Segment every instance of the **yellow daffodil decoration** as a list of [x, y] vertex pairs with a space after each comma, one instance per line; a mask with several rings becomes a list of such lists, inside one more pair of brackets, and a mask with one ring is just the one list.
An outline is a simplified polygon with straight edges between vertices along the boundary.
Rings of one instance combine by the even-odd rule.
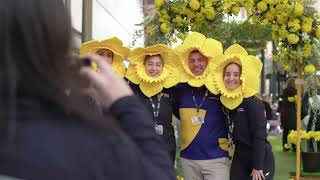
[[[161, 92], [165, 88], [169, 88], [175, 86], [180, 80], [179, 75], [179, 71], [181, 71], [180, 58], [176, 52], [172, 49], [163, 44], [159, 44], [144, 48], [137, 48], [133, 50], [129, 57], [130, 63], [125, 76], [128, 80], [135, 84], [139, 84], [139, 87], [145, 96], [151, 97]], [[162, 71], [160, 75], [156, 77], [152, 77], [148, 75], [145, 69], [145, 60], [146, 56], [152, 56], [155, 55], [160, 55], [163, 62], [163, 67]]]
[[122, 41], [116, 37], [111, 38], [100, 41], [98, 41], [94, 40], [83, 43], [80, 48], [80, 55], [81, 57], [86, 55], [91, 54], [97, 53], [98, 50], [104, 49], [112, 51], [113, 55], [112, 62], [112, 68], [120, 77], [124, 77], [126, 70], [125, 64], [123, 62], [128, 56], [130, 52], [130, 50], [128, 47], [124, 46], [123, 45]]
[[[223, 105], [229, 109], [232, 110], [239, 106], [243, 100], [243, 98], [247, 98], [256, 95], [259, 91], [260, 75], [262, 68], [262, 64], [260, 60], [253, 56], [249, 55], [245, 49], [238, 44], [234, 44], [225, 51], [224, 55], [221, 55], [215, 58], [215, 63], [212, 68], [212, 70], [207, 79], [208, 83], [213, 83], [208, 88], [211, 92], [215, 94], [219, 93], [221, 94], [220, 99]], [[233, 90], [229, 90], [225, 87], [224, 82], [224, 70], [226, 66], [232, 62], [236, 63], [240, 65], [242, 69], [241, 76], [240, 74], [241, 85], [237, 88]]]
[[[204, 85], [208, 86], [207, 87], [212, 85], [212, 83], [207, 83], [206, 80], [207, 76], [209, 73], [210, 65], [211, 67], [214, 60], [215, 62], [215, 56], [222, 55], [223, 53], [223, 48], [221, 43], [215, 39], [207, 38], [202, 34], [197, 32], [193, 32], [187, 36], [183, 44], [176, 47], [175, 49], [177, 53], [181, 56], [181, 63], [183, 67], [183, 71], [179, 72], [181, 73], [181, 82], [186, 82], [191, 86], [196, 87], [200, 87]], [[194, 50], [198, 50], [200, 53], [208, 58], [208, 64], [205, 70], [202, 74], [203, 75], [197, 76], [192, 73], [189, 67], [189, 56], [191, 52], [196, 51]]]

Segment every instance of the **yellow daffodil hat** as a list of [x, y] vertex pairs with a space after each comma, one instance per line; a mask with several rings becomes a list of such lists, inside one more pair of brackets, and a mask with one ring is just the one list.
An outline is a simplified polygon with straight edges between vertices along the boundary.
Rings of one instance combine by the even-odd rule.
[[[148, 98], [155, 95], [162, 91], [163, 88], [169, 88], [175, 85], [180, 82], [179, 73], [182, 69], [179, 56], [174, 50], [163, 44], [159, 44], [151, 46], [144, 48], [137, 48], [133, 50], [129, 56], [130, 63], [125, 76], [128, 80], [135, 84], [139, 84], [141, 90]], [[162, 74], [155, 78], [149, 76], [145, 71], [144, 60], [147, 55], [159, 55], [160, 55], [164, 63]]]
[[122, 77], [125, 75], [126, 69], [125, 65], [123, 62], [128, 56], [130, 52], [130, 50], [128, 47], [124, 46], [123, 45], [122, 41], [116, 37], [111, 37], [111, 38], [100, 41], [94, 40], [83, 43], [80, 48], [80, 55], [81, 57], [89, 54], [93, 54], [97, 52], [98, 50], [103, 49], [107, 49], [113, 52], [113, 58], [112, 67], [115, 72], [120, 76]]
[[[215, 58], [216, 63], [213, 65], [212, 70], [208, 76], [207, 83], [210, 84], [208, 89], [214, 94], [219, 93], [221, 94], [220, 99], [223, 105], [229, 109], [232, 110], [239, 106], [243, 100], [243, 98], [247, 98], [255, 95], [259, 92], [260, 82], [260, 76], [262, 68], [262, 62], [254, 56], [248, 55], [247, 51], [242, 47], [238, 44], [235, 44], [226, 49], [224, 55], [221, 55]], [[242, 71], [240, 76], [241, 84], [238, 88], [233, 90], [229, 90], [225, 87], [224, 82], [224, 68], [229, 64], [233, 62], [238, 64], [242, 67]]]
[[[187, 36], [182, 45], [176, 46], [175, 50], [181, 57], [181, 63], [183, 67], [183, 71], [179, 72], [181, 73], [181, 82], [186, 82], [191, 86], [196, 87], [200, 87], [204, 85], [209, 86], [213, 84], [208, 84], [207, 85], [206, 80], [208, 73], [209, 75], [209, 70], [215, 60], [215, 57], [223, 54], [223, 48], [221, 42], [218, 41], [214, 39], [208, 38], [207, 38], [202, 34], [197, 32], [193, 32]], [[189, 56], [190, 52], [197, 50], [202, 54], [208, 58], [208, 63], [207, 67], [201, 76], [197, 76], [192, 73], [188, 66]]]

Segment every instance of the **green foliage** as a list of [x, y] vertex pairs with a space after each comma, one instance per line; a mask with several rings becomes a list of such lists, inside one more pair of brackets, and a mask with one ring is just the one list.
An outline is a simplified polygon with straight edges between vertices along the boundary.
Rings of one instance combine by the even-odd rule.
[[[225, 22], [226, 16], [217, 16], [214, 21], [207, 21], [198, 26], [190, 27], [190, 30], [202, 33], [207, 37], [213, 38], [218, 40], [222, 42], [225, 47], [229, 46], [233, 43], [238, 43], [247, 48], [259, 48], [264, 47], [266, 41], [271, 41], [271, 26], [265, 26], [248, 21], [240, 22], [234, 20], [229, 22]], [[135, 33], [135, 38], [147, 37], [145, 43], [146, 46], [157, 44], [164, 44], [171, 45], [172, 43], [176, 43], [179, 39], [183, 40], [185, 35], [179, 31], [179, 32], [175, 30], [176, 33], [164, 34], [157, 27], [158, 23], [157, 16], [152, 15], [146, 17], [143, 22], [136, 25], [143, 28], [143, 30], [137, 31]]]

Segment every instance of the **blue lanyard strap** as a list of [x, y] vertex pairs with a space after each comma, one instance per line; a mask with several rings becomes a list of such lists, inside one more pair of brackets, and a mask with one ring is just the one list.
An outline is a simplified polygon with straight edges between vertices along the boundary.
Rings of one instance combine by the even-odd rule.
[[156, 121], [159, 115], [160, 110], [160, 106], [161, 102], [162, 94], [158, 94], [157, 97], [157, 106], [155, 105], [152, 98], [151, 97], [149, 98], [153, 111], [153, 116], [155, 121]]
[[199, 111], [199, 110], [202, 106], [205, 100], [208, 95], [208, 91], [207, 89], [202, 99], [200, 104], [198, 105], [200, 106], [198, 106], [195, 95], [194, 96], [194, 92], [192, 89], [192, 96], [194, 104], [197, 110], [198, 113]]

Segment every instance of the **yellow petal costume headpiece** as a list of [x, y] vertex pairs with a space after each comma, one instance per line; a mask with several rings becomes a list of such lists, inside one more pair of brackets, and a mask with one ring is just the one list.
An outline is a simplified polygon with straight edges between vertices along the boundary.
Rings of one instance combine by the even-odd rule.
[[[213, 67], [212, 72], [208, 75], [207, 82], [211, 81], [212, 84], [214, 84], [214, 88], [207, 88], [213, 93], [221, 93], [220, 99], [223, 105], [227, 107], [228, 109], [232, 110], [239, 106], [243, 100], [243, 98], [247, 98], [253, 96], [259, 92], [260, 82], [260, 75], [262, 68], [262, 64], [260, 60], [253, 56], [249, 55], [245, 49], [238, 44], [234, 44], [227, 49], [224, 54], [219, 56], [215, 58], [216, 62]], [[240, 75], [241, 85], [237, 89], [231, 90], [226, 89], [224, 82], [224, 70], [226, 66], [233, 62], [239, 64], [242, 68], [241, 77]]]
[[83, 43], [80, 48], [80, 56], [84, 56], [89, 54], [93, 54], [97, 52], [98, 50], [103, 49], [107, 49], [113, 52], [113, 58], [112, 67], [115, 72], [120, 76], [123, 77], [125, 74], [126, 68], [124, 63], [123, 62], [128, 56], [130, 52], [130, 48], [123, 46], [123, 45], [122, 41], [116, 37], [114, 37], [107, 39], [99, 42], [99, 41], [94, 40]]
[[[130, 81], [135, 84], [139, 84], [141, 90], [148, 98], [155, 95], [162, 91], [163, 88], [169, 88], [175, 85], [180, 82], [179, 73], [181, 69], [180, 61], [180, 57], [175, 52], [175, 51], [165, 45], [161, 44], [156, 45], [144, 48], [137, 48], [133, 50], [129, 57], [130, 63], [125, 76]], [[158, 55], [159, 53], [164, 63], [162, 74], [155, 78], [150, 77], [145, 71], [144, 60], [147, 55]]]
[[[221, 43], [215, 39], [207, 38], [202, 34], [197, 32], [193, 32], [187, 36], [182, 45], [176, 47], [175, 49], [177, 53], [181, 56], [181, 62], [183, 67], [183, 71], [180, 72], [182, 77], [181, 78], [181, 82], [186, 82], [191, 86], [196, 87], [200, 87], [204, 85], [208, 86], [212, 85], [212, 83], [207, 84], [206, 81], [207, 76], [209, 73], [210, 65], [211, 67], [214, 60], [215, 62], [215, 57], [223, 54], [223, 48]], [[208, 63], [207, 67], [201, 76], [197, 76], [193, 74], [189, 68], [188, 64], [189, 62], [189, 54], [193, 51], [194, 51], [197, 50], [202, 54], [208, 58]]]

